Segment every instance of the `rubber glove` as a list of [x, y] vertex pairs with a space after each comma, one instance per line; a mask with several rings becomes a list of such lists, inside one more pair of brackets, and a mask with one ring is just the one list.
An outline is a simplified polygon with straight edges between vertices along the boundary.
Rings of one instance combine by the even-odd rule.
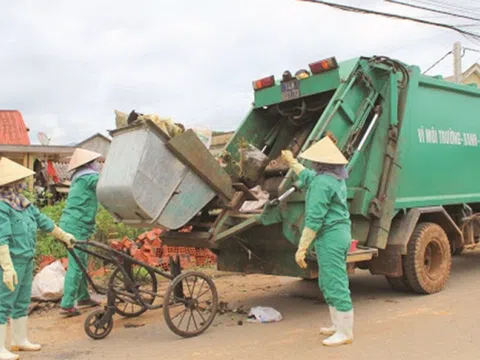
[[13, 266], [8, 245], [2, 245], [0, 248], [0, 266], [3, 271], [3, 281], [5, 285], [9, 290], [13, 292], [18, 282], [17, 274]]
[[293, 169], [294, 172], [298, 175], [306, 168], [296, 160], [293, 156], [292, 152], [289, 150], [282, 150], [281, 155], [283, 160], [288, 163], [289, 167]]
[[295, 258], [296, 262], [300, 268], [305, 269], [307, 266], [305, 259], [307, 250], [310, 245], [315, 238], [317, 233], [309, 228], [305, 227], [302, 233], [299, 244], [298, 249], [295, 255]]
[[53, 236], [53, 237], [62, 242], [69, 248], [73, 248], [74, 246], [75, 237], [73, 235], [63, 231], [62, 229], [57, 226], [55, 226], [53, 230], [49, 235]]

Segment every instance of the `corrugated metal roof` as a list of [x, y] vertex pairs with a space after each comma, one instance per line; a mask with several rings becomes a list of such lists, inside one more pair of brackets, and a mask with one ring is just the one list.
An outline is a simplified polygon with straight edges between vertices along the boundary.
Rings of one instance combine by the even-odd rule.
[[20, 112], [16, 110], [0, 110], [0, 144], [21, 145], [30, 145], [30, 140], [28, 135], [28, 131], [22, 116]]

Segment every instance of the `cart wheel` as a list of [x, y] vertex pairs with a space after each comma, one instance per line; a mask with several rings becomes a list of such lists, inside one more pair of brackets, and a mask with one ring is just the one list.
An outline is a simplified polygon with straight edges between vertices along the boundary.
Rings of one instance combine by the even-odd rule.
[[204, 332], [212, 323], [216, 315], [218, 304], [218, 294], [214, 283], [211, 278], [200, 272], [186, 272], [177, 276], [170, 284], [165, 294], [163, 309], [165, 319], [168, 326], [175, 334], [184, 337], [194, 337]]
[[104, 339], [107, 335], [108, 336], [113, 328], [113, 319], [111, 316], [103, 326], [98, 327], [97, 325], [98, 321], [102, 319], [106, 314], [106, 310], [100, 309], [89, 314], [84, 323], [84, 328], [87, 335], [93, 339], [96, 340]]
[[[140, 305], [132, 291], [125, 282], [125, 274], [118, 268], [116, 268], [109, 279], [109, 287], [112, 287], [116, 290], [131, 294], [131, 296], [116, 293], [115, 305], [116, 313], [124, 317], [130, 318], [140, 316], [148, 309]], [[139, 292], [144, 302], [151, 305], [155, 301], [157, 290], [157, 279], [155, 273], [144, 267], [135, 265], [132, 269], [132, 274], [134, 285]]]

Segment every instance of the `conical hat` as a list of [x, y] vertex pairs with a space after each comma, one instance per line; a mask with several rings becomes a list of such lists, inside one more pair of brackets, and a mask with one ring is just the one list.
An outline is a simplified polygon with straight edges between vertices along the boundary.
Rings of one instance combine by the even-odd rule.
[[71, 171], [78, 168], [79, 167], [97, 159], [101, 157], [102, 155], [98, 153], [84, 149], [80, 148], [77, 148], [74, 153], [69, 163], [68, 169], [66, 170]]
[[319, 163], [333, 164], [344, 165], [348, 163], [348, 161], [337, 147], [330, 138], [326, 136], [315, 144], [298, 156], [304, 159]]
[[35, 174], [35, 172], [23, 166], [22, 166], [15, 162], [8, 159], [9, 158], [2, 157], [0, 160], [0, 186], [2, 186], [25, 178]]

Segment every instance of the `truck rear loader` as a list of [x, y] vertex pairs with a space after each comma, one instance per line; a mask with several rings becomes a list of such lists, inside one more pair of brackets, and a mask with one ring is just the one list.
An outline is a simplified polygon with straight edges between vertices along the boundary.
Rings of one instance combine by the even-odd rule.
[[[348, 270], [367, 269], [373, 274], [385, 276], [394, 289], [430, 294], [443, 289], [449, 277], [453, 255], [475, 247], [479, 238], [480, 187], [476, 164], [479, 158], [480, 110], [480, 92], [476, 87], [448, 82], [441, 78], [421, 75], [420, 69], [386, 57], [373, 56], [357, 58], [338, 63], [334, 57], [315, 62], [296, 74], [286, 71], [280, 77], [270, 76], [253, 82], [254, 100], [252, 107], [219, 158], [214, 158], [191, 130], [170, 139], [152, 123], [135, 124], [112, 132], [113, 139], [97, 189], [99, 200], [116, 219], [130, 226], [167, 228], [162, 238], [167, 244], [208, 248], [217, 254], [218, 270], [315, 278], [319, 273], [312, 248], [308, 253], [306, 271], [295, 264], [294, 255], [304, 224], [305, 195], [295, 175], [281, 159], [281, 150], [288, 148], [297, 155], [325, 136], [330, 136], [349, 161], [348, 198], [352, 224], [352, 237], [359, 245], [347, 255]], [[270, 201], [258, 211], [246, 212], [239, 210], [245, 202], [258, 200], [251, 190], [255, 185], [268, 192]], [[193, 227], [191, 232], [178, 232], [186, 225]], [[308, 167], [308, 161], [299, 161]]]

